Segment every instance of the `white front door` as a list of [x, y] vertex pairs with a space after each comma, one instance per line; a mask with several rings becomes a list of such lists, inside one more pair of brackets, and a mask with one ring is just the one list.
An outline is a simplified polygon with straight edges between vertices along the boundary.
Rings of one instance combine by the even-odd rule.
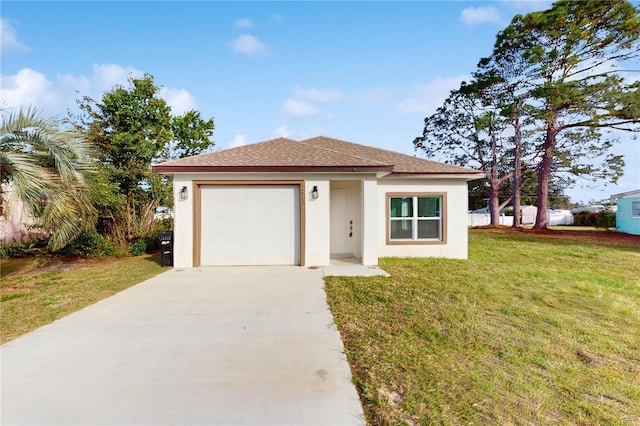
[[332, 187], [330, 198], [330, 252], [332, 256], [338, 256], [352, 254], [352, 225], [349, 213], [349, 205], [347, 195], [347, 189], [341, 188], [336, 188]]
[[212, 185], [201, 187], [201, 265], [294, 265], [300, 263], [299, 241], [300, 229], [299, 200], [299, 187], [294, 185]]

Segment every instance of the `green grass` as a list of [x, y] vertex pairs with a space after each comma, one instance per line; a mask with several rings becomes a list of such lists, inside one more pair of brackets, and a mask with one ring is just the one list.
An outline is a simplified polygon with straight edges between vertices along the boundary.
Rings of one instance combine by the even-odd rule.
[[361, 278], [333, 277], [326, 279], [328, 300], [345, 344], [345, 348], [369, 424], [444, 424], [448, 425], [487, 424], [523, 424], [640, 425], [640, 238], [611, 242], [561, 235], [486, 229], [470, 231], [469, 260], [421, 259], [383, 259], [380, 264], [392, 277]]
[[3, 343], [103, 299], [166, 270], [159, 264], [159, 255], [134, 257], [117, 259], [101, 259], [73, 262], [45, 258], [3, 259], [1, 263], [2, 277], [0, 284], [0, 331], [0, 341]]

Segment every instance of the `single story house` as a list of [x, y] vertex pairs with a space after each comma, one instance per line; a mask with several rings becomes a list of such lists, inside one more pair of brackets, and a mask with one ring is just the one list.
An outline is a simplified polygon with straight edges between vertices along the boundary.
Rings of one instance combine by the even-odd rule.
[[616, 227], [617, 231], [635, 235], [640, 235], [640, 189], [623, 193], [615, 194], [610, 197], [612, 201], [617, 200], [616, 223]]
[[467, 181], [482, 178], [483, 174], [474, 170], [427, 160], [386, 150], [325, 137], [317, 137], [300, 141], [281, 138], [162, 163], [153, 166], [154, 171], [174, 177], [174, 267], [192, 267], [211, 265], [286, 265], [319, 266], [330, 265], [332, 258], [355, 258], [365, 265], [377, 265], [379, 257], [433, 257], [466, 258], [468, 245], [467, 214]]

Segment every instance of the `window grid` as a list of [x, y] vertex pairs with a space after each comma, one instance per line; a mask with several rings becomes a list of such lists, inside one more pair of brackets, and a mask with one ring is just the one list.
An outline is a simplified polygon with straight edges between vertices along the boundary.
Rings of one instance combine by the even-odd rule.
[[[390, 197], [390, 209], [393, 210], [393, 199], [403, 199], [412, 198], [411, 211], [412, 215], [409, 217], [409, 210], [404, 203], [400, 205], [400, 212], [401, 216], [393, 217], [390, 211], [390, 217], [391, 225], [389, 231], [389, 238], [393, 241], [442, 241], [442, 197], [406, 196], [408, 197]], [[418, 205], [420, 198], [425, 199], [433, 199], [437, 200], [438, 206], [438, 216], [420, 216]], [[437, 236], [421, 238], [419, 236], [421, 222], [426, 223], [433, 222], [437, 223]], [[401, 222], [400, 228], [407, 233], [410, 231], [410, 237], [393, 237], [392, 234], [394, 229], [393, 224], [394, 221]]]

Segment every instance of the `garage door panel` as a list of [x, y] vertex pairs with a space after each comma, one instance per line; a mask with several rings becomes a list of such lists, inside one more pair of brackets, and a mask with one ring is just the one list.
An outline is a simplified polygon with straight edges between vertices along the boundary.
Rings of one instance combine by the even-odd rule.
[[215, 218], [222, 219], [245, 218], [247, 217], [247, 208], [246, 203], [217, 203], [213, 205], [212, 212]]
[[272, 204], [257, 204], [257, 213], [258, 217], [283, 218], [290, 218], [291, 214], [291, 207], [290, 203], [279, 202]]
[[248, 228], [246, 219], [231, 220], [227, 219], [215, 219], [212, 224], [211, 228], [212, 232], [216, 235], [242, 235], [247, 232]]
[[258, 220], [256, 223], [256, 235], [273, 235], [288, 234], [291, 227], [291, 222], [287, 220]]
[[213, 240], [211, 247], [215, 249], [233, 250], [240, 251], [246, 251], [247, 245], [247, 238], [239, 238], [235, 236], [219, 236]]
[[298, 185], [258, 185], [246, 186], [242, 185], [226, 186], [201, 186], [201, 265], [240, 265], [299, 264], [300, 260], [299, 249], [300, 245], [299, 190]]
[[258, 190], [255, 194], [255, 199], [259, 202], [264, 202], [271, 203], [277, 201], [282, 201], [288, 204], [291, 199], [291, 186], [282, 187], [272, 186], [266, 186], [263, 188], [258, 188]]

